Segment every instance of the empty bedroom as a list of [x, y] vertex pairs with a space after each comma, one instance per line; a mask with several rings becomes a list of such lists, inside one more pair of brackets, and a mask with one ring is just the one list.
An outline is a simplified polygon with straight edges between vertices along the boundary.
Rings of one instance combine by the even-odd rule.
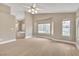
[[79, 3], [0, 3], [0, 56], [79, 56]]

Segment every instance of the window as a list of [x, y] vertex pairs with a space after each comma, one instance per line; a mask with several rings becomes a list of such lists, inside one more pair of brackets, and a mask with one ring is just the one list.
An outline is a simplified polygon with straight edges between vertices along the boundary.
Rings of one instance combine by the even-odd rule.
[[70, 36], [70, 21], [69, 20], [67, 21], [63, 21], [62, 24], [62, 35], [65, 36]]
[[53, 36], [54, 32], [54, 22], [52, 22], [52, 31], [51, 33]]
[[47, 23], [43, 24], [38, 24], [38, 33], [45, 33], [50, 34], [50, 23]]

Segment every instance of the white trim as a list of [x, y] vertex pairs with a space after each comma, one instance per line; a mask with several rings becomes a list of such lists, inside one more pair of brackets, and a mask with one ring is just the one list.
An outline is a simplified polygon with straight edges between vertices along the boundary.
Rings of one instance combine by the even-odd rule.
[[26, 36], [25, 38], [27, 39], [28, 38], [32, 38], [32, 36]]
[[76, 45], [76, 42], [68, 41], [64, 40], [52, 39], [52, 40], [60, 42], [72, 44]]
[[54, 41], [65, 43], [76, 45], [76, 42], [75, 42], [64, 40], [57, 39], [48, 37], [40, 36], [40, 37], [44, 38], [42, 37], [53, 40]]
[[76, 46], [79, 51], [79, 45], [77, 43]]
[[17, 40], [15, 39], [11, 39], [13, 40], [4, 41], [0, 42], [0, 44], [4, 44], [9, 43]]

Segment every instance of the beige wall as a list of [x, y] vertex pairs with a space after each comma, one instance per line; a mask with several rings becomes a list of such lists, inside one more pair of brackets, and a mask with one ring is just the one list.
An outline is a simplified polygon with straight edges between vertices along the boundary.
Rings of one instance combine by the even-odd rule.
[[77, 46], [79, 49], [79, 8], [76, 13], [76, 40]]
[[25, 22], [26, 34], [25, 36], [27, 37], [25, 38], [32, 37], [32, 15], [26, 12], [25, 18]]
[[10, 14], [10, 10], [9, 6], [2, 4], [0, 4], [0, 13], [6, 13]]
[[15, 39], [15, 18], [12, 16], [8, 14], [0, 13], [0, 39], [3, 39], [0, 41], [8, 40]]
[[[75, 13], [53, 13], [49, 14], [38, 14], [34, 15], [33, 19], [34, 17], [33, 21], [34, 25], [33, 28], [34, 26], [33, 31], [33, 33], [35, 36], [38, 35], [41, 36], [41, 35], [38, 34], [37, 31], [37, 27], [36, 29], [37, 25], [37, 21], [40, 20], [50, 19], [51, 21], [49, 22], [54, 22], [54, 33], [55, 34], [51, 35], [45, 37], [51, 37], [52, 38], [64, 40], [75, 41], [75, 25], [76, 27], [75, 22]], [[71, 28], [70, 37], [66, 37], [62, 36], [62, 21], [66, 19], [68, 19], [66, 18], [70, 19], [71, 23]], [[44, 35], [42, 33], [42, 37], [43, 36], [46, 36]]]
[[[15, 34], [16, 36], [15, 32], [16, 34], [15, 30], [16, 32], [15, 27], [16, 21], [14, 16], [10, 15], [10, 14], [5, 12], [5, 11], [0, 10], [0, 41], [6, 41], [16, 39]], [[0, 5], [0, 9], [4, 8], [2, 9], [5, 10], [3, 9], [7, 10], [7, 7], [2, 7], [2, 5]]]

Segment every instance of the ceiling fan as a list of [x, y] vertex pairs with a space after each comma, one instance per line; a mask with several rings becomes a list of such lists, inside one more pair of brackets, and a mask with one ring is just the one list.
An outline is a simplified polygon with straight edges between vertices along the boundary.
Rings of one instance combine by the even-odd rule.
[[38, 8], [36, 3], [33, 3], [32, 5], [28, 7], [29, 6], [25, 6], [28, 10], [27, 11], [32, 14], [37, 14], [39, 10], [42, 10]]

